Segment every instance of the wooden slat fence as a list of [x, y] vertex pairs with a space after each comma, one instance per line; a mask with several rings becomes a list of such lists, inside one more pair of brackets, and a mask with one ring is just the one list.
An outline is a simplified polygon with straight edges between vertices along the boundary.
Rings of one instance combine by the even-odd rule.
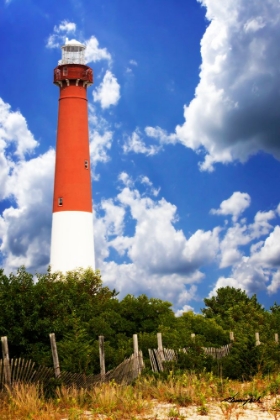
[[129, 358], [124, 360], [119, 366], [112, 370], [106, 373], [105, 377], [105, 381], [110, 381], [114, 379], [117, 383], [129, 383], [135, 380], [141, 373], [141, 372], [144, 367], [142, 351], [137, 354], [132, 354]]
[[[180, 352], [188, 353], [189, 348], [182, 348], [177, 352], [171, 349], [162, 348], [162, 349], [148, 349], [150, 361], [153, 372], [159, 372], [164, 371], [164, 362], [177, 361], [177, 353]], [[202, 349], [206, 355], [209, 355], [216, 359], [219, 359], [228, 355], [230, 351], [232, 345], [231, 343], [226, 345], [219, 348], [215, 348], [211, 347], [207, 348], [202, 347]]]
[[[105, 374], [105, 376], [100, 374], [96, 375], [88, 375], [63, 371], [60, 374], [56, 379], [61, 383], [67, 386], [75, 386], [81, 388], [88, 388], [100, 382], [107, 382], [114, 380], [118, 383], [130, 383], [138, 377], [144, 366], [142, 352], [139, 351], [138, 355], [132, 354], [129, 358], [124, 360], [120, 365]], [[26, 360], [22, 358], [10, 360], [11, 376], [11, 386], [16, 383], [47, 383], [55, 378], [54, 370], [55, 369], [37, 365], [31, 360]], [[3, 359], [0, 359], [0, 388], [3, 388], [5, 384], [4, 367], [4, 363]]]
[[64, 385], [69, 386], [75, 386], [81, 388], [89, 388], [94, 385], [103, 382], [109, 382], [113, 380], [118, 383], [130, 383], [138, 377], [141, 372], [143, 368], [143, 358], [142, 353], [140, 350], [138, 356], [132, 354], [129, 358], [124, 360], [120, 365], [104, 374], [90, 375], [81, 374], [73, 373], [62, 371], [57, 379], [59, 379]]
[[50, 368], [42, 366], [36, 366], [35, 362], [21, 358], [16, 359], [10, 359], [11, 380], [11, 384], [7, 384], [4, 373], [4, 363], [3, 359], [0, 359], [0, 388], [3, 388], [4, 385], [12, 385], [19, 382], [26, 383], [32, 383], [45, 382], [50, 380], [54, 375], [53, 368]]
[[161, 348], [163, 349], [148, 349], [151, 366], [153, 371], [155, 372], [159, 372], [164, 370], [164, 362], [167, 362], [177, 360], [177, 358], [175, 350], [171, 349]]
[[232, 343], [228, 344], [219, 348], [212, 348], [214, 347], [207, 348], [203, 348], [204, 351], [206, 355], [211, 355], [213, 358], [218, 359], [222, 358], [226, 356], [230, 353], [230, 348], [232, 347]]

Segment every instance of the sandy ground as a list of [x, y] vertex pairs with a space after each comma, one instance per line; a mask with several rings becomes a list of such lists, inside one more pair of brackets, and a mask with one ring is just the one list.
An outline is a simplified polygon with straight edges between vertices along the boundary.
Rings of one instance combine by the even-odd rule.
[[144, 419], [163, 420], [167, 419], [172, 420], [180, 420], [184, 418], [189, 419], [213, 420], [228, 419], [235, 420], [244, 419], [251, 420], [280, 419], [280, 406], [278, 406], [278, 411], [274, 408], [278, 400], [280, 405], [280, 396], [277, 398], [272, 398], [268, 397], [263, 399], [260, 403], [248, 403], [244, 406], [240, 403], [209, 403], [205, 404], [206, 410], [205, 414], [200, 413], [199, 407], [195, 406], [181, 407], [177, 407], [173, 404], [168, 404], [158, 403], [157, 401], [153, 401], [153, 409], [152, 413], [146, 416], [138, 417]]
[[[152, 408], [149, 414], [137, 416], [138, 417], [132, 416], [133, 419], [137, 418], [141, 420], [184, 420], [182, 419], [207, 420], [255, 420], [280, 419], [280, 396], [276, 397], [266, 397], [259, 403], [248, 403], [244, 406], [240, 403], [223, 403], [215, 402], [205, 404], [206, 409], [205, 414], [201, 414], [198, 406], [179, 407], [173, 404], [164, 403], [160, 403], [156, 400], [152, 400]], [[88, 410], [79, 418], [84, 420], [99, 419], [101, 420], [109, 418], [105, 415], [93, 415]], [[278, 411], [275, 407], [278, 401]], [[64, 420], [69, 420], [65, 418]]]

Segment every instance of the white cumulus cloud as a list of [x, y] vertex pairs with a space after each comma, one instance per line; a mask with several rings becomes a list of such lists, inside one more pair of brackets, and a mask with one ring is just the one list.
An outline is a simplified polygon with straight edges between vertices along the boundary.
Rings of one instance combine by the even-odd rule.
[[[133, 152], [139, 154], [143, 154], [147, 156], [155, 155], [156, 154], [163, 149], [164, 145], [169, 144], [175, 144], [179, 141], [177, 135], [173, 133], [169, 134], [166, 131], [159, 127], [153, 127], [147, 126], [144, 131], [145, 133], [143, 135], [138, 127], [130, 136], [129, 135], [123, 145], [123, 149], [124, 153], [128, 153]], [[150, 145], [150, 139], [153, 139], [154, 143]]]
[[105, 109], [117, 104], [120, 98], [120, 86], [118, 82], [116, 77], [114, 76], [110, 70], [107, 70], [101, 83], [93, 92], [93, 98], [95, 102], [100, 102], [102, 109]]
[[34, 152], [38, 144], [28, 127], [26, 120], [22, 114], [18, 111], [13, 111], [8, 103], [5, 103], [0, 97], [0, 199], [7, 198], [9, 194], [7, 185], [9, 178], [15, 167], [15, 162], [21, 161]]
[[202, 61], [200, 75], [200, 81], [196, 89], [195, 97], [184, 110], [185, 124], [176, 127], [176, 135], [185, 146], [197, 151], [204, 149], [206, 154], [205, 159], [201, 164], [201, 169], [212, 171], [216, 162], [227, 163], [236, 160], [243, 162], [250, 156], [261, 150], [271, 154], [280, 159], [279, 133], [280, 129], [280, 100], [279, 93], [280, 63], [279, 45], [280, 41], [280, 2], [276, 0], [263, 1], [253, 0], [199, 0], [206, 9], [206, 15], [210, 23], [201, 41], [201, 55]]
[[19, 159], [23, 159], [26, 154], [33, 152], [38, 144], [37, 142], [28, 128], [26, 120], [23, 116], [19, 111], [12, 111], [10, 105], [6, 103], [0, 98], [0, 150], [7, 149], [12, 143], [16, 149], [14, 153]]
[[[104, 281], [124, 293], [144, 293], [153, 294], [165, 299], [177, 302], [178, 307], [185, 306], [187, 301], [194, 297], [196, 289], [195, 283], [201, 281], [204, 275], [199, 269], [215, 259], [219, 249], [219, 227], [207, 232], [199, 230], [187, 239], [181, 229], [176, 229], [177, 213], [176, 207], [164, 199], [156, 199], [149, 196], [151, 186], [148, 179], [143, 178], [139, 181], [150, 189], [142, 194], [135, 187], [134, 183], [126, 173], [121, 173], [120, 179], [125, 185], [114, 200], [102, 200], [101, 208], [104, 214], [95, 221], [97, 232], [102, 236], [96, 238], [97, 250], [97, 266], [102, 269]], [[120, 264], [104, 261], [104, 257], [109, 255], [111, 248], [116, 251], [127, 261]], [[130, 235], [125, 233], [126, 225], [125, 221], [133, 219], [135, 227]]]
[[133, 152], [137, 154], [144, 154], [148, 156], [150, 156], [156, 154], [161, 148], [161, 146], [154, 144], [147, 145], [143, 139], [141, 133], [139, 129], [136, 129], [132, 134], [131, 136], [128, 136], [122, 147], [123, 147], [124, 154], [125, 153]]
[[89, 103], [89, 130], [90, 146], [91, 168], [92, 176], [94, 180], [99, 180], [99, 175], [97, 172], [97, 165], [100, 163], [104, 163], [109, 162], [110, 158], [109, 154], [113, 140], [113, 132], [110, 128], [109, 123], [98, 113], [93, 105]]
[[96, 62], [102, 60], [106, 60], [110, 62], [111, 62], [111, 56], [109, 52], [108, 52], [106, 48], [99, 48], [99, 42], [95, 36], [91, 36], [88, 40], [85, 41], [86, 48], [85, 55], [86, 62], [90, 63], [91, 62]]
[[269, 293], [275, 293], [280, 286], [279, 280], [280, 258], [280, 249], [279, 245], [280, 235], [280, 228], [277, 224], [273, 226], [272, 221], [279, 217], [278, 208], [264, 212], [258, 211], [255, 215], [253, 223], [246, 224], [246, 220], [242, 219], [240, 222], [234, 221], [233, 226], [223, 230], [223, 238], [220, 238], [220, 252], [219, 256], [220, 264], [220, 268], [231, 267], [231, 272], [228, 277], [220, 276], [210, 294], [212, 295], [219, 287], [231, 286], [241, 288], [250, 293], [254, 293], [265, 290]]
[[6, 194], [14, 201], [14, 204], [4, 210], [0, 218], [0, 230], [1, 236], [0, 251], [2, 255], [2, 264], [7, 272], [17, 269], [20, 265], [25, 265], [27, 269], [36, 270], [45, 270], [49, 262], [50, 231], [51, 223], [53, 182], [54, 168], [54, 151], [51, 150], [45, 154], [29, 160], [18, 162], [7, 180]]
[[210, 213], [218, 215], [225, 215], [223, 216], [231, 215], [233, 220], [234, 221], [238, 221], [237, 220], [242, 213], [250, 206], [251, 199], [248, 193], [234, 192], [230, 198], [222, 202], [219, 209], [211, 209]]
[[76, 30], [76, 24], [74, 22], [70, 22], [66, 20], [63, 20], [59, 25], [54, 27], [54, 32], [58, 33], [63, 32], [69, 33], [77, 31]]
[[176, 134], [169, 134], [164, 130], [159, 127], [146, 127], [145, 130], [146, 135], [149, 137], [155, 138], [156, 139], [162, 144], [174, 144], [178, 142], [178, 138]]
[[48, 37], [46, 46], [48, 47], [46, 48], [60, 48], [66, 41], [68, 33], [69, 34], [74, 34], [76, 31], [76, 25], [74, 22], [70, 22], [66, 20], [62, 20], [59, 24], [54, 26], [53, 33]]
[[98, 181], [99, 176], [96, 172], [96, 168], [97, 164], [101, 162], [104, 163], [108, 162], [110, 159], [108, 152], [110, 149], [112, 144], [113, 134], [111, 131], [107, 131], [101, 134], [101, 133], [95, 130], [90, 130], [90, 148], [91, 166], [93, 178]]

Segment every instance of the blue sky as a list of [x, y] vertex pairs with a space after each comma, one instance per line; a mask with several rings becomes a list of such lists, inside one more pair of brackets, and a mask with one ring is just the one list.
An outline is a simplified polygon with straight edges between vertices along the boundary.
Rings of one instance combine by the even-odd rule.
[[53, 71], [61, 55], [60, 47], [67, 39], [76, 39], [86, 44], [87, 61], [94, 71], [95, 84], [88, 89], [96, 261], [105, 283], [119, 291], [121, 297], [128, 293], [143, 294], [171, 301], [177, 314], [192, 308], [197, 312], [203, 305], [203, 298], [214, 293], [218, 287], [229, 285], [242, 288], [250, 294], [254, 293], [267, 308], [279, 299], [280, 277], [280, 42], [280, 4], [278, 0], [269, 0], [265, 2], [241, 0], [72, 0], [62, 3], [51, 0], [0, 0], [0, 34], [2, 41], [0, 77], [0, 263], [7, 273], [23, 265], [33, 272], [44, 272], [49, 264], [52, 200], [58, 97], [58, 88], [52, 84]]

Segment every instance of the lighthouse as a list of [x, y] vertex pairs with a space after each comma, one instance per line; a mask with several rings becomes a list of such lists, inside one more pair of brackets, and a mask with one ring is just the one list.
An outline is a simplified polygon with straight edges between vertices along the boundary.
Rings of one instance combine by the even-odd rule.
[[50, 263], [52, 272], [58, 271], [65, 272], [79, 268], [95, 268], [92, 202], [90, 160], [88, 120], [87, 87], [93, 83], [93, 70], [85, 64], [85, 46], [76, 40], [67, 41], [62, 47], [62, 57], [54, 71], [54, 83], [59, 87], [59, 101], [56, 148], [52, 225]]

